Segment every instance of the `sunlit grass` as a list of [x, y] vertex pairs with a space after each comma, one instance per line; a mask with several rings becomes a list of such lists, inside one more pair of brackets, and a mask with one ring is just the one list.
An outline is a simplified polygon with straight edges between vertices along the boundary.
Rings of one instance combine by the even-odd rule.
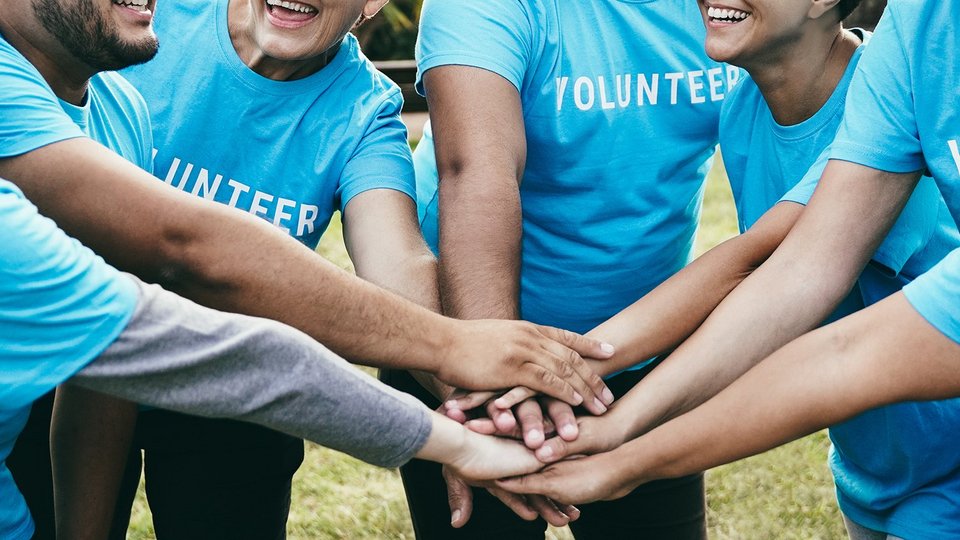
[[[826, 465], [826, 452], [830, 442], [823, 432], [765, 454], [710, 471], [707, 477], [710, 533], [713, 539], [842, 539], [845, 534], [834, 497], [832, 478]], [[398, 472], [370, 466], [342, 454], [308, 444], [305, 462], [296, 475], [288, 531], [290, 539], [348, 539], [352, 540], [413, 539], [413, 534]], [[736, 222], [730, 191], [721, 166], [717, 166], [709, 177], [697, 245], [698, 254], [737, 233]], [[343, 247], [340, 221], [335, 217], [318, 251], [342, 267], [351, 268]], [[137, 540], [154, 538], [141, 486], [128, 537]], [[547, 535], [551, 540], [572, 539], [568, 529], [552, 530]]]

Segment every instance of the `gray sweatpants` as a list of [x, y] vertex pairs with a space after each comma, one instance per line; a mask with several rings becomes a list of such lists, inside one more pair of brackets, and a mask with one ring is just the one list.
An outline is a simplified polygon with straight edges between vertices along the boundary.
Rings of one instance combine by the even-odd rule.
[[74, 384], [143, 404], [199, 416], [229, 418], [252, 422], [333, 448], [379, 466], [396, 467], [410, 460], [426, 441], [431, 429], [430, 412], [418, 401], [367, 376], [301, 332], [274, 321], [216, 311], [197, 305], [155, 285], [146, 285], [130, 275], [138, 284], [141, 292], [138, 308], [124, 332], [101, 356], [70, 380]]

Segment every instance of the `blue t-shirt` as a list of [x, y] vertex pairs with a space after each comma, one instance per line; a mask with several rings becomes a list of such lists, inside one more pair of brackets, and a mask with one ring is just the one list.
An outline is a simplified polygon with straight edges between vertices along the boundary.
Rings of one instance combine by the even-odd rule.
[[0, 179], [0, 230], [4, 231], [3, 248], [0, 252], [0, 407], [0, 538], [12, 540], [31, 538], [33, 531], [33, 524], [24, 501], [4, 463], [28, 417], [31, 403], [70, 377], [93, 360], [116, 339], [131, 318], [137, 302], [137, 291], [133, 281], [116, 271], [75, 240], [69, 238], [50, 220], [39, 215], [36, 210], [11, 183]]
[[[890, 4], [878, 28], [875, 42], [865, 57], [851, 86], [860, 98], [848, 104], [848, 114], [832, 149], [831, 158], [853, 162], [880, 170], [901, 173], [925, 170], [935, 179], [955, 220], [960, 216], [960, 110], [955, 99], [960, 82], [960, 64], [957, 60], [960, 43], [960, 29], [943, 21], [955, 21], [960, 14], [960, 1], [925, 2], [920, 0], [901, 0]], [[928, 321], [953, 340], [960, 342], [960, 298], [952, 294], [960, 281], [960, 267], [956, 256], [950, 256], [934, 271], [920, 277], [904, 290], [909, 301]], [[960, 523], [960, 509], [954, 522]]]
[[[467, 65], [487, 70], [506, 78], [520, 93], [526, 131], [527, 159], [520, 189], [523, 217], [520, 311], [525, 320], [585, 332], [628, 306], [688, 263], [700, 210], [703, 180], [717, 141], [717, 121], [721, 102], [741, 72], [709, 60], [702, 47], [705, 33], [697, 3], [684, 0], [632, 1], [508, 0], [426, 0], [423, 8], [417, 58], [421, 74], [441, 65]], [[436, 229], [436, 172], [417, 173], [426, 233]], [[417, 160], [432, 161], [432, 156], [424, 155]]]
[[355, 37], [348, 35], [329, 64], [311, 76], [293, 81], [274, 81], [257, 74], [243, 63], [231, 43], [227, 21], [228, 0], [170, 0], [158, 3], [154, 21], [162, 45], [156, 58], [146, 64], [125, 69], [123, 74], [141, 91], [149, 107], [154, 127], [156, 176], [168, 184], [187, 192], [236, 207], [267, 220], [312, 248], [316, 246], [334, 211], [345, 208], [352, 197], [370, 189], [387, 188], [415, 196], [414, 177], [405, 127], [399, 117], [403, 101], [399, 88], [373, 67], [360, 51]]
[[[4, 231], [0, 260], [0, 414], [0, 461], [5, 460], [29, 413], [31, 402], [59, 384], [92, 360], [116, 337], [125, 325], [136, 304], [136, 287], [75, 241], [69, 239], [48, 220], [40, 217], [12, 184], [0, 182], [0, 230]], [[63, 140], [89, 136], [147, 171], [151, 166], [151, 135], [146, 107], [139, 95], [125, 80], [113, 73], [100, 73], [91, 79], [83, 107], [60, 101], [34, 66], [0, 36], [0, 157], [17, 156]], [[28, 510], [5, 465], [0, 464], [0, 538], [15, 540], [32, 537], [33, 527]]]
[[[960, 453], [956, 452], [956, 433], [960, 423], [960, 400], [901, 404], [875, 409], [830, 429], [833, 444], [829, 458], [842, 511], [861, 524], [908, 538], [915, 538], [919, 529], [942, 538], [958, 535], [957, 525], [931, 526], [929, 522], [949, 523], [957, 517], [950, 506], [958, 502], [956, 475], [944, 475], [945, 471], [960, 471]], [[870, 46], [859, 47], [832, 96], [814, 116], [799, 124], [788, 126], [778, 125], [752, 78], [746, 77], [728, 97], [721, 112], [720, 139], [742, 231], [753, 225], [767, 210], [781, 200], [807, 204], [826, 163], [827, 150], [841, 124], [849, 85], [863, 51]], [[850, 314], [860, 304], [869, 305], [899, 290], [903, 285], [924, 272], [960, 244], [960, 235], [932, 178], [925, 178], [914, 193], [910, 202], [860, 278], [858, 287], [833, 315], [834, 319]], [[932, 467], [928, 460], [936, 455], [938, 463]]]

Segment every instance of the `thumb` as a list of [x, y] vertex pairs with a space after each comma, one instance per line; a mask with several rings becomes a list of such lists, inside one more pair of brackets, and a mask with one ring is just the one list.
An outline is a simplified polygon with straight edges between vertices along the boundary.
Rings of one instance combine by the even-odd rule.
[[449, 472], [445, 466], [443, 469], [443, 476], [447, 485], [448, 497], [448, 503], [451, 514], [451, 526], [454, 528], [461, 528], [467, 523], [471, 516], [472, 512], [472, 490], [463, 480]]

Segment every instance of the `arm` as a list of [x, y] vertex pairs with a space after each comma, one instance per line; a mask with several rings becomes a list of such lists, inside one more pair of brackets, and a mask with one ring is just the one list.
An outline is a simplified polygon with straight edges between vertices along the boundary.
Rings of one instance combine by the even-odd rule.
[[75, 539], [95, 539], [108, 537], [118, 493], [131, 447], [138, 413], [137, 405], [66, 383], [57, 389], [50, 435], [57, 537]]
[[[571, 335], [528, 325], [520, 326], [481, 321], [469, 324], [440, 317], [338, 269], [271, 226], [255, 218], [172, 189], [89, 139], [71, 139], [0, 161], [0, 176], [12, 179], [43, 212], [115, 264], [218, 309], [242, 312], [288, 322], [347, 357], [368, 359], [376, 365], [422, 369], [460, 386], [502, 387], [508, 378], [519, 377], [575, 404], [591, 393], [581, 374], [588, 371], [582, 364], [567, 372], [576, 358], [568, 348], [550, 343], [543, 331], [575, 348], [584, 342]], [[446, 358], [471, 359], [472, 371], [447, 365]], [[598, 343], [589, 342], [580, 352], [603, 355]], [[498, 374], [490, 370], [492, 357], [507, 360], [511, 367], [501, 364]], [[578, 389], [563, 381], [568, 378]]]
[[855, 280], [906, 202], [919, 175], [886, 173], [845, 162], [831, 161], [811, 201], [781, 245], [767, 261], [726, 297], [694, 334], [675, 350], [672, 355], [616, 404], [607, 419], [583, 419], [584, 440], [572, 443], [557, 439], [549, 441], [550, 450], [539, 450], [538, 455], [547, 462], [578, 452], [608, 450], [698, 406], [715, 395], [779, 347], [819, 324], [849, 292]]
[[713, 248], [639, 300], [612, 318], [590, 331], [588, 335], [613, 343], [617, 350], [614, 357], [603, 362], [591, 362], [593, 368], [603, 376], [629, 367], [639, 362], [671, 351], [695, 331], [726, 296], [769, 257], [784, 239], [802, 212], [803, 206], [785, 201], [773, 207], [750, 230]]
[[[706, 404], [611, 452], [580, 460], [555, 464], [538, 475], [504, 483], [504, 487], [521, 492], [541, 493], [566, 502], [577, 503], [617, 497], [652, 479], [682, 476], [755, 454], [847, 419], [872, 408], [900, 401], [943, 399], [960, 395], [960, 346], [932, 326], [899, 293], [879, 303], [789, 343]], [[583, 481], [587, 474], [592, 475], [593, 483]]]
[[526, 160], [526, 144], [519, 92], [510, 82], [496, 74], [477, 68], [458, 66], [443, 66], [429, 70], [424, 76], [436, 144], [437, 167], [440, 179], [440, 251], [442, 261], [440, 279], [445, 312], [460, 319], [494, 318], [519, 319], [519, 290], [520, 244], [522, 232], [519, 186]]
[[396, 466], [416, 456], [448, 464], [467, 478], [479, 480], [538, 469], [538, 461], [520, 444], [493, 440], [468, 432], [462, 426], [429, 411], [412, 397], [389, 388], [357, 370], [302, 333], [273, 321], [219, 312], [198, 306], [158, 287], [139, 283], [140, 301], [131, 321], [113, 344], [71, 380], [85, 388], [184, 413], [215, 417], [227, 417], [263, 425], [346, 452], [375, 465]]
[[[422, 237], [419, 228], [415, 203], [406, 195], [398, 191], [386, 189], [374, 189], [363, 193], [350, 200], [343, 213], [345, 245], [359, 277], [395, 293], [434, 312], [440, 312], [441, 308], [437, 278], [437, 263]], [[421, 384], [442, 400], [454, 390], [427, 373], [418, 371], [413, 374]]]

